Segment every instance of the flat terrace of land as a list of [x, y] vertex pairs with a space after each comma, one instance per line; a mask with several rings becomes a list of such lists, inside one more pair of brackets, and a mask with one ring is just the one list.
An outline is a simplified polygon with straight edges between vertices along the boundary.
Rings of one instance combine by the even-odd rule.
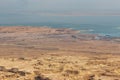
[[119, 67], [120, 61], [120, 38], [117, 38], [107, 37], [91, 34], [84, 34], [79, 31], [66, 28], [56, 28], [40, 27], [20, 26], [13, 26], [15, 27], [10, 26], [2, 27], [1, 25], [0, 30], [0, 80], [17, 80], [15, 79], [22, 80], [119, 80], [120, 78], [120, 65]]

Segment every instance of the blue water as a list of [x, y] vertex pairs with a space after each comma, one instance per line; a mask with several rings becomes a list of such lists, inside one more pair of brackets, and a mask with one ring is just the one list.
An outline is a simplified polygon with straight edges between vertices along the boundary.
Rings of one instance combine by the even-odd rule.
[[19, 25], [26, 26], [46, 26], [56, 28], [71, 28], [77, 30], [81, 30], [82, 32], [94, 34], [107, 35], [120, 37], [120, 16], [91, 16], [75, 17], [60, 17], [54, 16], [56, 17], [44, 17], [34, 18], [36, 17], [29, 18], [29, 20], [26, 18], [25, 17], [23, 22], [23, 20], [14, 20], [10, 23], [8, 23], [4, 21], [4, 23], [0, 23], [2, 27], [3, 26], [10, 26], [8, 25], [13, 26]]

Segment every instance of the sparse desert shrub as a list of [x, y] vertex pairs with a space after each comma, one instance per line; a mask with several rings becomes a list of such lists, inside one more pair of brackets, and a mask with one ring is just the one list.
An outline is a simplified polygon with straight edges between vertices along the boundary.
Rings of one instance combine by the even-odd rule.
[[40, 71], [34, 71], [34, 74], [38, 76], [36, 76], [35, 75], [34, 80], [51, 80], [48, 78], [46, 78], [42, 75], [41, 75]]
[[51, 80], [49, 78], [45, 78], [41, 76], [37, 76], [33, 79], [38, 80]]
[[75, 70], [66, 70], [65, 72], [69, 74], [71, 74], [75, 75], [79, 74], [79, 71]]
[[107, 65], [108, 63], [108, 62], [101, 60], [97, 60], [93, 61], [89, 61], [85, 64], [88, 65]]
[[66, 73], [63, 73], [62, 76], [67, 77], [70, 75]]
[[9, 72], [16, 73], [20, 70], [17, 68], [11, 68], [9, 71]]
[[20, 71], [18, 72], [20, 76], [25, 76], [26, 74], [26, 72], [22, 71]]
[[35, 65], [34, 69], [38, 69], [39, 71], [40, 68], [36, 66]]
[[0, 71], [6, 71], [7, 70], [4, 66], [0, 66]]
[[11, 78], [15, 77], [15, 74], [8, 74], [10, 75], [5, 75], [6, 78]]
[[25, 58], [23, 57], [21, 57], [17, 59], [21, 60], [25, 60]]
[[79, 73], [79, 71], [75, 70], [66, 70], [63, 74], [62, 72], [62, 76], [66, 77], [73, 76], [77, 76]]
[[44, 65], [40, 62], [39, 62], [34, 65]]
[[93, 74], [87, 74], [83, 77], [84, 79], [85, 80], [95, 80], [94, 77], [96, 76]]
[[29, 78], [25, 79], [23, 80], [33, 80]]
[[34, 74], [37, 75], [41, 75], [40, 71], [34, 71]]
[[60, 72], [64, 71], [64, 67], [61, 66], [59, 69]]

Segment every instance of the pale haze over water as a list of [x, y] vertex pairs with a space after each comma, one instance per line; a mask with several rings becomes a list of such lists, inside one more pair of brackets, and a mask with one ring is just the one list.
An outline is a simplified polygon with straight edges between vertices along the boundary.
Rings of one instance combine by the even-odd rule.
[[25, 25], [40, 26], [42, 25], [54, 27], [68, 27], [76, 29], [80, 29], [87, 30], [93, 33], [96, 33], [109, 35], [116, 36], [120, 36], [120, 4], [119, 6], [120, 0], [0, 0], [0, 24], [3, 25]]

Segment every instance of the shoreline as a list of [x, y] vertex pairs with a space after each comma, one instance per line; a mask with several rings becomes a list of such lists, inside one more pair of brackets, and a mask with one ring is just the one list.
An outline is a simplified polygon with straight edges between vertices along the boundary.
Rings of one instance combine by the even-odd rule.
[[[87, 30], [78, 30], [70, 28], [54, 28], [47, 26], [0, 26], [0, 28], [9, 27], [11, 27], [16, 28], [14, 27], [19, 28], [44, 28], [55, 29], [62, 32], [62, 31], [67, 30], [71, 31], [69, 32], [74, 32], [75, 35], [80, 35], [78, 34], [85, 35], [89, 35], [87, 36], [91, 35], [92, 38], [93, 36], [95, 37], [91, 39], [98, 40], [107, 40], [108, 41], [113, 40], [119, 42], [120, 42], [120, 37], [116, 36], [106, 35], [102, 35], [94, 33], [89, 33], [85, 31]], [[74, 35], [73, 37], [75, 37]], [[66, 34], [66, 33], [65, 32], [65, 34]]]
[[[58, 23], [54, 24], [52, 23], [48, 23], [44, 24], [46, 23], [42, 23], [40, 24], [36, 25], [38, 24], [32, 24], [34, 25], [30, 24], [29, 25], [27, 24], [20, 24], [22, 25], [14, 24], [10, 24], [6, 25], [8, 24], [3, 25], [4, 26], [30, 26], [37, 27], [44, 26], [52, 28], [60, 28], [58, 27], [62, 28], [66, 28], [69, 29], [78, 30], [85, 34], [94, 34], [107, 37], [109, 36], [110, 37], [120, 38], [119, 32], [118, 29], [120, 28], [117, 27], [113, 28], [113, 25], [110, 27], [116, 30], [116, 33], [114, 30], [109, 29], [109, 27], [108, 25], [108, 29], [106, 29], [107, 25], [106, 27], [104, 23], [103, 25], [101, 24], [96, 25], [98, 24], [79, 24], [65, 23]], [[97, 30], [95, 27], [95, 26], [99, 28], [100, 27], [101, 27], [100, 30]], [[83, 28], [87, 26], [89, 28]], [[104, 28], [105, 26], [105, 30], [104, 32]], [[2, 23], [1, 25], [2, 27]], [[110, 30], [110, 32], [108, 31]], [[66, 26], [67, 25], [69, 26]], [[76, 27], [73, 27], [74, 26]]]
[[20, 27], [44, 27], [49, 28], [62, 29], [68, 29], [75, 30], [79, 32], [81, 32], [81, 34], [88, 34], [93, 35], [97, 35], [101, 37], [112, 38], [120, 38], [120, 36], [116, 35], [117, 36], [113, 35], [115, 36], [109, 34], [105, 34], [95, 33], [91, 33], [91, 29], [87, 30], [83, 29], [84, 30], [73, 29], [73, 28], [61, 27], [63, 28], [49, 26], [37, 26], [25, 25], [27, 26], [21, 25], [14, 25], [8, 26], [10, 25], [6, 26], [8, 25], [2, 25], [4, 26], [0, 25], [0, 27], [17, 27], [15, 26]]

